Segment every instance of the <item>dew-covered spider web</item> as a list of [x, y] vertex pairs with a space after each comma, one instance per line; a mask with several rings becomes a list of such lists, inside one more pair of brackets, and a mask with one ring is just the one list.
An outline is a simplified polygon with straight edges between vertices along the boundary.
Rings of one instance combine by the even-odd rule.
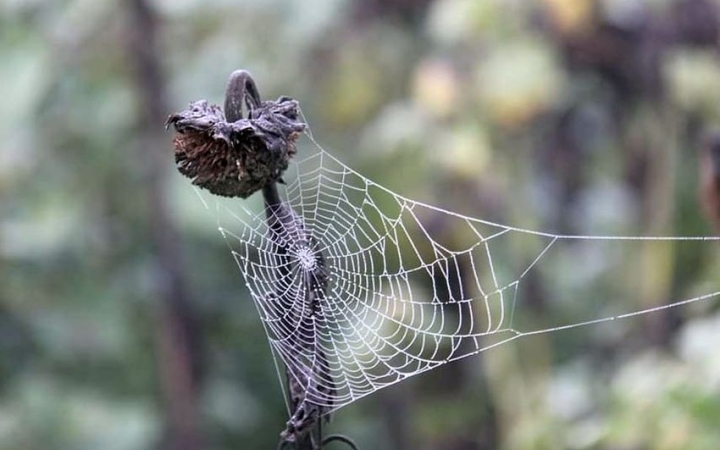
[[[641, 288], [654, 278], [648, 270], [647, 258], [661, 258], [671, 248], [680, 249], [711, 245], [718, 237], [571, 236], [513, 227], [455, 213], [406, 198], [359, 174], [319, 146], [308, 132], [311, 145], [302, 148], [285, 177], [285, 200], [303, 222], [295, 222], [309, 238], [298, 239], [296, 233], [271, 236], [262, 207], [254, 209], [238, 199], [229, 206], [218, 205], [220, 230], [228, 242], [266, 330], [272, 350], [304, 388], [307, 400], [327, 413], [412, 376], [526, 336], [549, 333], [603, 323], [691, 304], [717, 302], [720, 297], [720, 277], [714, 274], [701, 275], [689, 290], [672, 293], [676, 298], [654, 298]], [[561, 285], [549, 299], [548, 313], [536, 318], [532, 278], [540, 276], [549, 284]], [[309, 278], [326, 277], [326, 293], [310, 292]], [[316, 257], [319, 251], [325, 256], [321, 265]], [[279, 252], [278, 241], [288, 252]]]

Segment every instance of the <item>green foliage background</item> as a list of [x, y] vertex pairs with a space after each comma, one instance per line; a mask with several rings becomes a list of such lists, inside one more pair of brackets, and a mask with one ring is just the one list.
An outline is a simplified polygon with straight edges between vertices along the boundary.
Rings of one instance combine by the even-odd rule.
[[[220, 103], [227, 75], [238, 67], [252, 71], [265, 98], [287, 94], [299, 100], [317, 138], [325, 148], [363, 174], [411, 198], [470, 215], [560, 233], [711, 235], [714, 230], [697, 202], [699, 154], [702, 133], [720, 120], [720, 44], [687, 41], [673, 24], [684, 8], [720, 7], [719, 1], [627, 0], [436, 0], [414, 1], [289, 0], [243, 1], [158, 0], [150, 3], [158, 15], [160, 45], [155, 56], [165, 70], [170, 113], [201, 97]], [[157, 336], [160, 292], [145, 180], [147, 162], [139, 122], [144, 102], [133, 71], [135, 57], [125, 44], [134, 27], [124, 2], [85, 0], [1, 0], [0, 17], [0, 448], [10, 450], [55, 449], [119, 450], [169, 448]], [[633, 321], [610, 330], [559, 333], [520, 341], [404, 382], [339, 411], [330, 429], [351, 435], [365, 449], [720, 449], [720, 313], [715, 300], [678, 311], [656, 330], [651, 322]], [[183, 261], [183, 272], [203, 345], [197, 406], [204, 449], [273, 449], [287, 416], [262, 325], [212, 215], [207, 213], [187, 182], [174, 172], [169, 133], [157, 151], [165, 152], [167, 181], [162, 187]], [[597, 298], [623, 293], [641, 309], [643, 298], [655, 303], [711, 291], [706, 280], [717, 280], [720, 250], [713, 242], [690, 247], [663, 246], [642, 263], [643, 281], [617, 276], [604, 281], [588, 278], [586, 263], [551, 261], [542, 288], [544, 298], [572, 297], [578, 279], [598, 283]], [[691, 30], [705, 30], [704, 14], [691, 15]], [[664, 27], [678, 34], [665, 40]]]

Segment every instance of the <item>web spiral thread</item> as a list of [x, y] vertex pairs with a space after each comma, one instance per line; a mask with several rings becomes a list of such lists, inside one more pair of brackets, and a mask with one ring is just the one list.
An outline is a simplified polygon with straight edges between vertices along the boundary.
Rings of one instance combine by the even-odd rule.
[[[621, 253], [631, 244], [637, 246], [676, 244], [706, 245], [718, 237], [566, 236], [513, 227], [462, 215], [410, 200], [381, 186], [349, 168], [319, 146], [309, 134], [315, 153], [295, 163], [287, 176], [286, 199], [313, 239], [306, 240], [285, 236], [289, 255], [279, 255], [269, 235], [264, 213], [239, 205], [236, 210], [221, 211], [229, 220], [220, 224], [265, 326], [272, 349], [306, 389], [306, 401], [320, 406], [325, 414], [390, 385], [449, 362], [472, 355], [522, 337], [605, 322], [720, 297], [720, 287], [716, 281], [704, 286], [704, 293], [686, 298], [629, 310], [608, 308], [601, 298], [594, 317], [567, 315], [543, 326], [529, 326], [516, 315], [525, 308], [519, 299], [526, 278], [560, 247], [581, 260], [574, 264], [586, 264], [582, 252], [597, 243]], [[316, 249], [323, 251], [328, 287], [314, 311], [309, 311], [306, 277], [315, 275], [317, 261], [313, 256]], [[508, 247], [531, 248], [520, 260], [510, 261]]]

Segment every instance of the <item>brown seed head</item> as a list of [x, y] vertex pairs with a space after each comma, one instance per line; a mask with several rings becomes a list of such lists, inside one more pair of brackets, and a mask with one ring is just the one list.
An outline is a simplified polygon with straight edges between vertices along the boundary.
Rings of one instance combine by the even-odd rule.
[[186, 110], [170, 116], [166, 124], [174, 126], [176, 134], [173, 141], [177, 166], [180, 173], [191, 179], [194, 184], [217, 195], [246, 198], [269, 183], [278, 181], [288, 166], [290, 158], [296, 153], [296, 141], [306, 125], [297, 118], [297, 104], [293, 99], [282, 98], [277, 101], [264, 102], [253, 111], [250, 118], [228, 123], [221, 109], [204, 101], [195, 102]]

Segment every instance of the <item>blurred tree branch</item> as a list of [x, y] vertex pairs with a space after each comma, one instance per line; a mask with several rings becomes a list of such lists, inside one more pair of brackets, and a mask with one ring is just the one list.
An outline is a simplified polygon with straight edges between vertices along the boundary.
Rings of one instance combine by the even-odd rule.
[[145, 161], [143, 182], [148, 196], [147, 203], [151, 239], [154, 250], [154, 266], [161, 304], [157, 320], [158, 364], [168, 423], [166, 439], [167, 448], [171, 450], [199, 450], [202, 446], [198, 406], [199, 371], [201, 358], [199, 328], [193, 313], [184, 274], [182, 252], [178, 244], [177, 232], [170, 215], [164, 190], [169, 156], [162, 127], [168, 111], [163, 70], [160, 63], [158, 18], [147, 0], [132, 0], [127, 2], [128, 26], [126, 33], [128, 58], [132, 64], [138, 102], [137, 129], [140, 138], [138, 159]]

